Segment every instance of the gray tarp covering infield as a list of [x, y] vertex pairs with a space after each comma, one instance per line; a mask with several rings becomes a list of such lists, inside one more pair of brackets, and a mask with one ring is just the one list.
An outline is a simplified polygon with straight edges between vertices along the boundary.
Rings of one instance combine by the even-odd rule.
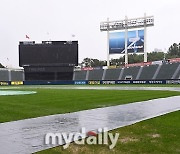
[[[96, 130], [100, 128], [108, 127], [109, 130], [129, 125], [148, 119], [162, 115], [171, 112], [180, 110], [180, 96], [176, 96], [174, 97], [164, 98], [147, 101], [128, 104], [96, 109], [89, 110], [77, 112], [66, 114], [55, 115], [36, 118], [12, 122], [2, 123], [0, 125], [0, 153], [5, 154], [21, 154], [27, 154], [39, 151], [50, 148], [51, 147], [44, 144], [44, 140], [45, 134], [50, 132], [55, 133], [68, 132], [66, 133], [75, 132], [79, 132], [82, 127], [85, 127], [87, 132], [91, 130]], [[131, 87], [127, 88], [111, 87], [103, 87], [103, 89], [107, 89], [122, 90], [124, 89], [129, 90], [153, 90], [152, 88], [141, 88]], [[180, 91], [180, 88], [155, 88], [154, 90], [164, 90]], [[75, 88], [81, 89], [85, 89], [88, 87], [77, 87]], [[97, 89], [95, 87], [90, 87], [90, 89]], [[99, 87], [97, 88], [102, 89]]]
[[4, 91], [0, 90], [0, 96], [14, 95], [25, 95], [30, 94], [34, 94], [37, 92], [31, 91]]

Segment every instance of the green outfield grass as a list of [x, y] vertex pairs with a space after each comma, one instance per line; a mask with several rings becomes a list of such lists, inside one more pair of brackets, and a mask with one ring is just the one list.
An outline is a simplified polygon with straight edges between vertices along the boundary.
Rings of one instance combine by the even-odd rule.
[[[52, 89], [42, 89], [38, 88], [34, 89], [28, 89], [29, 90], [33, 90], [38, 92], [30, 95], [8, 96], [0, 96], [0, 104], [1, 108], [0, 113], [0, 122], [14, 121], [17, 120], [36, 117], [55, 114], [73, 112], [83, 110], [109, 106], [129, 103], [159, 98], [167, 97], [171, 96], [180, 95], [180, 92], [160, 91], [131, 91], [109, 90], [86, 90]], [[19, 90], [27, 90], [26, 88], [18, 89]]]
[[[86, 86], [91, 86], [95, 87], [93, 86], [102, 87], [100, 86], [105, 87], [113, 87], [111, 86], [120, 87], [180, 87], [180, 84], [107, 84], [109, 85], [103, 84], [99, 84], [101, 85], [53, 85], [53, 87], [72, 87], [70, 86], [76, 87], [81, 86], [88, 87]], [[52, 87], [52, 85], [22, 85], [18, 86], [10, 86], [13, 88], [35, 88], [35, 89], [39, 87], [48, 87], [48, 86]], [[6, 85], [5, 87], [7, 87]]]

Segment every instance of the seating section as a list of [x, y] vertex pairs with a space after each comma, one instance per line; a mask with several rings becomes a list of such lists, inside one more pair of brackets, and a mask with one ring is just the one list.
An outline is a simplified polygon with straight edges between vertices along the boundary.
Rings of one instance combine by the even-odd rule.
[[175, 79], [180, 79], [180, 62], [179, 64], [177, 72], [178, 70], [178, 72], [176, 76], [175, 75]]
[[98, 70], [93, 70], [89, 71], [89, 75], [88, 80], [102, 80], [102, 78], [104, 70], [102, 69]]
[[24, 71], [21, 69], [13, 69], [15, 70], [11, 69], [6, 69], [2, 68], [4, 69], [0, 69], [0, 81], [24, 81]]
[[127, 76], [132, 76], [132, 80], [135, 80], [139, 71], [140, 67], [131, 67], [127, 68], [124, 68], [124, 72], [122, 76], [121, 80], [125, 80]]
[[171, 79], [174, 73], [179, 65], [179, 63], [174, 63], [170, 64], [164, 64], [162, 65], [160, 70], [156, 78], [157, 79]]
[[159, 65], [151, 65], [149, 66], [144, 66], [139, 78], [139, 80], [151, 80], [153, 77]]
[[104, 80], [117, 80], [119, 77], [121, 70], [122, 69], [108, 69], [107, 68], [106, 73]]
[[75, 71], [74, 74], [74, 80], [86, 80], [86, 77], [87, 71]]
[[[159, 66], [160, 65], [150, 65], [148, 66], [143, 66], [142, 68], [139, 66], [132, 67], [126, 68], [121, 68], [102, 70], [104, 69], [97, 70], [83, 71], [75, 71], [74, 78], [74, 80], [85, 80], [86, 78], [86, 73], [88, 73], [87, 80], [102, 80], [103, 77], [103, 80], [122, 80], [128, 79], [137, 80], [152, 80], [154, 75], [156, 72]], [[177, 70], [177, 69], [180, 64], [180, 63], [169, 63], [167, 64], [162, 64], [162, 65], [157, 73], [158, 73], [155, 79], [159, 80], [168, 79], [172, 79], [172, 77], [175, 79], [180, 79], [180, 71]], [[119, 78], [120, 76], [120, 79]]]
[[180, 79], [180, 70], [176, 77], [175, 79]]
[[0, 81], [9, 81], [9, 71], [6, 69], [0, 69]]
[[11, 73], [11, 81], [23, 81], [24, 79], [24, 71], [20, 70], [12, 70]]
[[[124, 68], [108, 69], [104, 70], [104, 69], [91, 70], [87, 71], [87, 70], [78, 71], [74, 71], [74, 76], [73, 80], [102, 80], [103, 77], [103, 80], [123, 80], [127, 79], [138, 80], [152, 80], [156, 72], [157, 72], [157, 76], [156, 75], [155, 80], [172, 79], [180, 79], [180, 63], [169, 63], [167, 64], [162, 64], [161, 67], [158, 65], [143, 66], [142, 68], [139, 66], [130, 67]], [[3, 81], [24, 81], [24, 71], [21, 69], [7, 69], [1, 68], [0, 71], [0, 82]], [[158, 67], [160, 68], [158, 71], [157, 71]]]

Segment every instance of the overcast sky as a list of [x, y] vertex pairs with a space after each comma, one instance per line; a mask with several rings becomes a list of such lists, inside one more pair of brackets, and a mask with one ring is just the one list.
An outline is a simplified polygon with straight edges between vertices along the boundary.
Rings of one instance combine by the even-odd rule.
[[[69, 40], [79, 40], [79, 61], [86, 57], [97, 58], [102, 60], [106, 60], [106, 48], [107, 44], [106, 36], [106, 32], [100, 32], [99, 27], [101, 21], [105, 21], [108, 16], [110, 20], [120, 20], [124, 19], [126, 15], [130, 18], [143, 17], [145, 12], [148, 15], [154, 15], [155, 21], [155, 26], [147, 29], [147, 47], [148, 51], [152, 51], [156, 48], [166, 50], [173, 42], [180, 43], [180, 0], [126, 0], [128, 1], [122, 0], [0, 0], [0, 63], [6, 65], [10, 65], [14, 67], [18, 67], [19, 60], [18, 57], [18, 47], [19, 41], [27, 41], [24, 35], [28, 35], [32, 41], [40, 42], [44, 40], [54, 40], [58, 41]], [[71, 36], [75, 34], [75, 38]]]

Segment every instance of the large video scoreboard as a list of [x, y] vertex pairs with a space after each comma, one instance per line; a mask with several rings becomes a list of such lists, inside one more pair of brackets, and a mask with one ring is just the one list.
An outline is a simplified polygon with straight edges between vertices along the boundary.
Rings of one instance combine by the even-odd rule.
[[19, 45], [19, 66], [23, 67], [28, 66], [74, 66], [78, 65], [78, 41], [43, 41], [43, 42], [39, 44], [34, 42], [35, 41], [29, 42], [25, 41], [27, 42], [20, 42]]
[[73, 78], [73, 70], [74, 66], [78, 65], [78, 41], [42, 41], [42, 43], [29, 42], [25, 41], [27, 42], [20, 42], [19, 45], [19, 66], [23, 67], [24, 68], [25, 76], [25, 80], [28, 81], [39, 81], [44, 80], [48, 81], [67, 80], [72, 80]]

